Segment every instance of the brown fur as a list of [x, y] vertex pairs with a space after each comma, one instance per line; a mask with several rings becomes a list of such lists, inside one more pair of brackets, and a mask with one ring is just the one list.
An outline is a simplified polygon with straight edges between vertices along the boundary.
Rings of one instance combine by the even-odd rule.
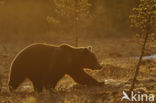
[[69, 45], [65, 44], [58, 46], [51, 45], [45, 44], [33, 44], [20, 51], [14, 59], [12, 63], [10, 68], [11, 70], [10, 75], [9, 86], [13, 88], [15, 90], [18, 86], [25, 78], [29, 78], [33, 83], [35, 88], [39, 91], [41, 91], [43, 86], [47, 88], [51, 88], [49, 87], [55, 88], [56, 84], [65, 74], [69, 74], [75, 81], [81, 84], [88, 85], [98, 85], [99, 83], [93, 78], [87, 74], [83, 71], [83, 68], [98, 69], [101, 67], [97, 60], [95, 55], [88, 49], [83, 47], [81, 48], [76, 48]]

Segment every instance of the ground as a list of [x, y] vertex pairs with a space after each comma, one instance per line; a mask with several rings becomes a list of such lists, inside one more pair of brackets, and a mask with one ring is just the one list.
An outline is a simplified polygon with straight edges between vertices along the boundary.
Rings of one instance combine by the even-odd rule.
[[[122, 93], [123, 90], [127, 92], [130, 87], [131, 83], [134, 73], [140, 51], [140, 47], [137, 43], [135, 37], [131, 36], [127, 37], [111, 37], [107, 36], [102, 38], [101, 37], [97, 38], [88, 38], [88, 40], [79, 38], [79, 46], [86, 46], [90, 45], [93, 46], [93, 50], [97, 55], [99, 59], [103, 66], [102, 70], [98, 71], [93, 71], [85, 69], [85, 71], [94, 77], [99, 81], [105, 81], [105, 86], [92, 86], [94, 87], [77, 86], [73, 80], [67, 75], [59, 82], [55, 89], [49, 90], [45, 90], [41, 93], [34, 92], [30, 81], [26, 80], [17, 90], [17, 91], [9, 94], [1, 93], [0, 96], [0, 103], [121, 103]], [[13, 58], [17, 52], [26, 46], [37, 41], [41, 42], [45, 42], [43, 38], [39, 40], [29, 41], [29, 40], [21, 42], [22, 41], [2, 41], [0, 49], [0, 77], [2, 85], [2, 92], [6, 90], [7, 81], [9, 70], [9, 66]], [[152, 93], [156, 95], [156, 59], [147, 59], [142, 61], [141, 70], [139, 74], [137, 83], [134, 91], [138, 91], [146, 93]], [[73, 37], [67, 37], [62, 39], [56, 35], [52, 40], [46, 40], [46, 43], [58, 44], [63, 43], [68, 43], [72, 45], [74, 44], [71, 38]], [[122, 103], [130, 103], [125, 101]], [[86, 37], [81, 37], [84, 38]]]

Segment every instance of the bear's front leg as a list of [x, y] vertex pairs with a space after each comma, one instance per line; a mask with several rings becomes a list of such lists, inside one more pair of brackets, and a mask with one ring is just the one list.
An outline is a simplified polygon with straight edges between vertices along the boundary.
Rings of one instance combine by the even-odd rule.
[[83, 85], [93, 86], [94, 85], [104, 85], [104, 83], [102, 82], [98, 82], [97, 80], [90, 76], [82, 70], [77, 70], [75, 71], [69, 73], [69, 74], [75, 81], [76, 82]]

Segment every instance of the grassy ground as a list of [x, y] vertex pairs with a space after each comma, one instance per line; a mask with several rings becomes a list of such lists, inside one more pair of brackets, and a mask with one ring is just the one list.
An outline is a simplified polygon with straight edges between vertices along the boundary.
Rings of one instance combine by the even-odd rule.
[[[88, 87], [76, 85], [76, 83], [67, 75], [61, 80], [59, 82], [55, 89], [45, 90], [41, 93], [34, 92], [32, 85], [29, 81], [24, 82], [17, 90], [16, 92], [11, 93], [7, 94], [3, 93], [0, 94], [0, 103], [121, 103], [122, 93], [123, 90], [127, 91], [130, 87], [131, 82], [133, 77], [137, 60], [136, 58], [139, 54], [140, 47], [138, 46], [134, 37], [109, 37], [97, 38], [81, 37], [79, 40], [79, 46], [86, 46], [90, 45], [93, 46], [93, 51], [95, 52], [103, 66], [102, 70], [98, 71], [84, 70], [91, 75], [99, 81], [105, 81], [105, 85], [101, 86], [96, 86]], [[66, 43], [74, 45], [74, 41], [73, 37], [65, 37], [62, 39], [61, 37], [54, 35], [50, 39], [44, 38], [31, 40], [19, 41], [2, 41], [0, 48], [0, 75], [2, 92], [3, 90], [4, 92], [7, 86], [7, 82], [9, 70], [9, 66], [12, 60], [18, 51], [30, 44], [36, 42], [43, 42], [55, 44]], [[139, 91], [147, 93], [152, 93], [156, 95], [156, 60], [145, 60], [142, 62], [141, 69], [136, 86], [135, 91]], [[87, 40], [81, 38], [88, 38]], [[124, 103], [127, 101], [123, 102]]]

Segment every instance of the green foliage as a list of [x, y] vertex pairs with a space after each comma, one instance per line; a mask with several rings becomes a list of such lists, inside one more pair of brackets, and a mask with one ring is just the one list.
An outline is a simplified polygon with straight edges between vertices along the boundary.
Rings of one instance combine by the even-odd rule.
[[[71, 23], [75, 23], [75, 22], [79, 23], [83, 21], [88, 17], [90, 13], [89, 9], [91, 6], [91, 4], [87, 1], [89, 0], [53, 0], [53, 3], [55, 7], [55, 12], [57, 16], [57, 18], [56, 19], [61, 22], [57, 22], [60, 23], [64, 23], [62, 22], [68, 23], [66, 22]], [[54, 23], [56, 23], [53, 17], [51, 18], [52, 20], [50, 21], [54, 21]], [[50, 18], [48, 19], [50, 20]]]
[[56, 19], [53, 17], [47, 17], [47, 19], [49, 23], [52, 22], [54, 24], [58, 24], [58, 23], [65, 26], [66, 28], [68, 23], [68, 29], [69, 27], [71, 31], [74, 32], [75, 36], [75, 45], [77, 48], [78, 44], [78, 33], [79, 35], [78, 31], [82, 31], [82, 29], [85, 25], [83, 24], [87, 24], [86, 21], [89, 21], [90, 12], [89, 7], [90, 9], [91, 5], [88, 0], [53, 0], [53, 3], [55, 7], [54, 10], [55, 8], [54, 12], [55, 10], [56, 16], [55, 14]]
[[[136, 67], [135, 75], [134, 76], [130, 90], [129, 89], [129, 94], [127, 95], [130, 95], [130, 92], [133, 91], [139, 71], [143, 56], [147, 46], [148, 40], [150, 41], [155, 38], [152, 37], [156, 34], [154, 32], [156, 21], [156, 12], [155, 14], [156, 8], [156, 0], [140, 0], [140, 3], [137, 8], [133, 8], [133, 13], [131, 16], [130, 14], [131, 26], [132, 27], [136, 30], [136, 34], [137, 33], [139, 38], [143, 38], [141, 54], [140, 55], [137, 66]], [[153, 39], [150, 39], [151, 38]]]
[[147, 54], [155, 53], [156, 48], [155, 45], [156, 41], [155, 43], [156, 37], [156, 28], [155, 30], [156, 26], [156, 0], [140, 0], [140, 2], [137, 8], [133, 8], [133, 13], [134, 14], [130, 15], [131, 27], [135, 30], [136, 34], [136, 35], [138, 38], [138, 43], [142, 45], [144, 42], [144, 38], [145, 40], [146, 35], [148, 35], [145, 51], [146, 55]]
[[155, 35], [154, 31], [155, 32], [154, 28], [155, 30], [156, 18], [156, 0], [140, 0], [140, 3], [137, 8], [133, 8], [133, 13], [134, 14], [130, 15], [131, 26], [136, 32], [138, 37], [140, 38], [144, 38], [147, 33], [149, 34], [150, 40], [153, 40], [155, 36]]

